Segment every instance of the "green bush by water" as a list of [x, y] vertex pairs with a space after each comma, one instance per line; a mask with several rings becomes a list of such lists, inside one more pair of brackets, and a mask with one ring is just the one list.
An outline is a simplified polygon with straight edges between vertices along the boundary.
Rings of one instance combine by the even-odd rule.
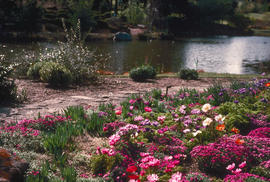
[[45, 62], [37, 62], [32, 65], [30, 67], [27, 72], [27, 78], [28, 76], [31, 80], [32, 79], [40, 80], [40, 71], [42, 67], [47, 63]]
[[39, 74], [42, 81], [47, 82], [51, 85], [54, 86], [67, 86], [72, 83], [72, 76], [70, 71], [64, 66], [58, 63], [54, 62], [46, 62], [40, 70]]
[[196, 70], [192, 69], [183, 69], [179, 72], [179, 76], [181, 79], [188, 80], [197, 80], [199, 77], [198, 72]]
[[12, 81], [9, 77], [11, 73], [12, 69], [8, 68], [9, 67], [1, 66], [0, 64], [0, 104], [13, 102], [17, 100], [17, 88], [13, 80]]
[[157, 73], [156, 72], [155, 68], [149, 65], [143, 65], [140, 67], [134, 68], [129, 72], [130, 78], [135, 81], [140, 82], [146, 81], [148, 79], [153, 79], [155, 78]]

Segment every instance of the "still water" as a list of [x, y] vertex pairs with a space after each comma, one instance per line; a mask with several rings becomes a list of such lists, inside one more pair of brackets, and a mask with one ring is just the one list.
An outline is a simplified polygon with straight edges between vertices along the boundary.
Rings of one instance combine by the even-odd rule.
[[[166, 72], [176, 72], [183, 68], [201, 69], [207, 72], [230, 73], [240, 74], [251, 73], [259, 73], [250, 67], [246, 67], [247, 64], [251, 64], [257, 61], [270, 61], [270, 37], [258, 37], [256, 36], [240, 37], [216, 36], [218, 37], [188, 38], [176, 41], [160, 41], [156, 40], [150, 41], [140, 41], [122, 42], [104, 41], [92, 42], [87, 44], [88, 46], [105, 54], [110, 54], [111, 58], [110, 60], [111, 70], [117, 73], [122, 73], [128, 71], [135, 66], [139, 66], [145, 63], [148, 63], [156, 67], [159, 71]], [[31, 49], [35, 48], [39, 46], [43, 48], [48, 47], [53, 47], [54, 45], [50, 43], [44, 43], [27, 45], [1, 44], [0, 42], [0, 54], [3, 54], [3, 45], [5, 46], [5, 50], [16, 51]]]

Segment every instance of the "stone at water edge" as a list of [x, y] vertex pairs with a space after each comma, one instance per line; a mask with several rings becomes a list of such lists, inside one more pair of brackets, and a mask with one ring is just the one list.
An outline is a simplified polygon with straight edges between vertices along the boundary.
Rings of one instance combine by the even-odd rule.
[[117, 32], [114, 36], [113, 40], [120, 41], [131, 41], [132, 39], [132, 38], [130, 34], [125, 32]]
[[0, 182], [23, 182], [24, 180], [24, 175], [27, 170], [29, 167], [29, 163], [26, 162], [21, 160], [17, 157], [10, 154], [7, 150], [0, 148]]

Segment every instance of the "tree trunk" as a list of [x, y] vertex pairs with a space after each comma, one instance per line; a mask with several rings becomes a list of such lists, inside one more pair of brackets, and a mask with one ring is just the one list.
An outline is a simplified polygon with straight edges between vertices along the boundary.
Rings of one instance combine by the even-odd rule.
[[115, 5], [114, 12], [116, 16], [118, 13], [118, 0], [115, 0]]

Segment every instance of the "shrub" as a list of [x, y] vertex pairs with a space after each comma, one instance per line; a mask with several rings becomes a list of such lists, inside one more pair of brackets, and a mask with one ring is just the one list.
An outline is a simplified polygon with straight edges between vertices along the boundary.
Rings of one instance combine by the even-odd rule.
[[187, 174], [186, 179], [187, 181], [192, 182], [210, 182], [210, 180], [205, 174], [201, 173], [189, 173], [191, 174]]
[[269, 178], [270, 178], [270, 170], [261, 166], [257, 166], [253, 168], [250, 170], [251, 175], [252, 174], [254, 174], [262, 177]]
[[197, 80], [199, 77], [198, 72], [196, 70], [192, 69], [182, 69], [179, 74], [180, 78], [186, 80]]
[[9, 68], [0, 65], [0, 104], [16, 101], [17, 99], [17, 88], [13, 80], [10, 80], [9, 77], [11, 73], [12, 70]]
[[47, 62], [37, 62], [31, 66], [30, 67], [27, 72], [27, 75], [29, 78], [39, 80], [40, 78], [40, 73], [39, 73], [41, 69], [46, 63]]
[[247, 173], [238, 173], [240, 174], [232, 175], [227, 175], [225, 179], [223, 180], [226, 182], [240, 181], [243, 182], [267, 182], [261, 177], [253, 174]]
[[52, 62], [48, 62], [44, 64], [44, 65], [40, 70], [39, 74], [42, 81], [47, 82], [51, 85], [54, 86], [68, 86], [72, 81], [72, 76], [70, 71], [64, 66], [58, 63]]
[[129, 73], [130, 74], [130, 78], [135, 81], [142, 82], [148, 79], [154, 79], [156, 76], [156, 71], [153, 66], [147, 65], [141, 65], [143, 66], [132, 69]]

